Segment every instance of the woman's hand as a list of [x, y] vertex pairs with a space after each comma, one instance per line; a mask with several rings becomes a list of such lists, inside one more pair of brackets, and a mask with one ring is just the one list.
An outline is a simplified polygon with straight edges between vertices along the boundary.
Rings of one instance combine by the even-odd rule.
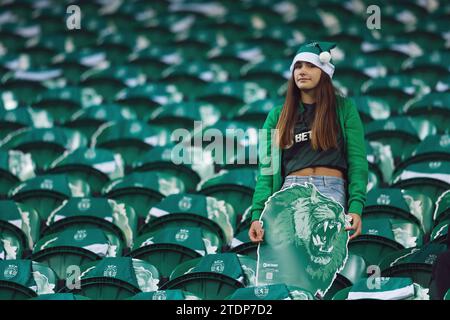
[[352, 223], [351, 227], [348, 227], [344, 230], [348, 231], [351, 230], [355, 230], [354, 234], [351, 236], [350, 236], [349, 240], [351, 240], [355, 238], [361, 234], [362, 230], [362, 223], [360, 215], [353, 213], [348, 213], [352, 218], [351, 223]]
[[256, 220], [252, 222], [252, 223], [249, 230], [249, 236], [251, 241], [255, 243], [258, 243], [263, 241], [264, 231], [261, 225], [260, 221]]

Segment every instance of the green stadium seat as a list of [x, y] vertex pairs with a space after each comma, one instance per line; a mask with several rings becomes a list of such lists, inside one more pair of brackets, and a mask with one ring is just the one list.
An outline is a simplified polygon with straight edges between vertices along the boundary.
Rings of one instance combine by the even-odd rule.
[[26, 153], [30, 153], [33, 160], [36, 165], [36, 172], [44, 172], [51, 164], [55, 160], [66, 151], [71, 151], [81, 147], [87, 146], [87, 139], [77, 131], [59, 127], [54, 127], [52, 128], [26, 128], [16, 131], [12, 134], [2, 141], [1, 147], [15, 150], [19, 150]]
[[[448, 61], [450, 58], [448, 52], [442, 51], [434, 51], [432, 53], [417, 57], [406, 60], [402, 66], [402, 74], [406, 74], [413, 78], [420, 78], [424, 80], [430, 87], [434, 87], [440, 79], [448, 74], [448, 70], [444, 67], [446, 63], [443, 61]], [[414, 37], [419, 35], [413, 33], [408, 36]], [[429, 45], [426, 45], [427, 49], [430, 50]], [[434, 35], [426, 35], [432, 37]], [[435, 42], [428, 42], [433, 44]], [[437, 43], [440, 45], [441, 41]]]
[[159, 145], [159, 138], [155, 128], [152, 127], [144, 122], [136, 120], [124, 120], [105, 124], [96, 131], [91, 140], [91, 146], [95, 147], [108, 149], [115, 153], [119, 153], [121, 155], [125, 162], [126, 167], [129, 167], [135, 161], [154, 146]]
[[145, 292], [139, 293], [132, 297], [126, 300], [202, 300], [196, 296], [191, 293], [177, 289], [173, 290], [160, 290], [152, 292]]
[[113, 102], [118, 92], [123, 89], [129, 87], [134, 87], [145, 83], [145, 76], [139, 69], [133, 68], [130, 66], [116, 66], [102, 69], [96, 68], [90, 69], [81, 75], [80, 83], [84, 86], [94, 88], [96, 92], [103, 96], [104, 99], [109, 102]]
[[435, 209], [433, 219], [434, 220], [436, 224], [446, 220], [450, 220], [450, 208], [449, 204], [450, 200], [450, 191], [446, 190], [438, 197], [435, 203]]
[[382, 271], [382, 276], [391, 277], [408, 277], [412, 278], [414, 282], [425, 288], [429, 288], [430, 280], [431, 280], [432, 266], [436, 259], [438, 254], [447, 250], [447, 246], [445, 244], [433, 243], [429, 243], [420, 248], [412, 248], [401, 250], [390, 255], [380, 262], [380, 267]]
[[28, 256], [39, 236], [40, 220], [37, 212], [28, 206], [9, 200], [0, 200], [0, 210], [2, 214], [0, 216], [0, 244], [3, 248], [0, 252], [0, 259], [4, 260], [19, 259]]
[[283, 92], [281, 88], [290, 77], [289, 69], [291, 61], [284, 59], [267, 59], [258, 63], [250, 63], [241, 68], [242, 79], [250, 82], [257, 83], [271, 96], [275, 98], [282, 96]]
[[140, 260], [127, 257], [122, 257], [114, 258], [110, 257], [97, 261], [86, 264], [81, 267], [80, 289], [69, 290], [65, 288], [65, 291], [82, 295], [95, 300], [122, 300], [133, 296], [141, 292], [150, 292], [157, 291], [159, 287], [159, 274], [154, 266], [146, 262]]
[[378, 120], [368, 123], [365, 127], [365, 137], [370, 141], [376, 141], [390, 146], [394, 159], [395, 164], [397, 164], [406, 158], [409, 157], [419, 143], [428, 136], [436, 133], [436, 127], [428, 121], [405, 117], [406, 116], [398, 116], [383, 120]]
[[6, 150], [0, 149], [0, 199], [4, 199], [8, 197], [9, 190], [20, 182], [30, 179], [35, 177], [35, 165], [32, 159], [30, 154], [25, 154], [20, 151], [14, 150]]
[[102, 192], [104, 196], [122, 203], [124, 203], [133, 208], [137, 215], [139, 227], [141, 226], [150, 209], [165, 197], [169, 195], [184, 192], [185, 188], [183, 182], [175, 176], [166, 173], [158, 172], [135, 172], [126, 175], [122, 178], [112, 181], [105, 186]]
[[71, 197], [79, 197], [88, 196], [90, 192], [89, 185], [81, 180], [72, 180], [68, 177], [62, 174], [56, 175], [47, 174], [49, 175], [42, 175], [25, 181], [12, 188], [9, 193], [9, 198], [17, 202], [23, 203], [36, 210], [37, 211], [42, 222], [46, 221], [52, 211], [61, 205], [64, 201]]
[[416, 95], [421, 95], [429, 93], [430, 89], [421, 78], [412, 78], [402, 74], [398, 74], [369, 80], [362, 85], [361, 92], [365, 95], [369, 95], [383, 98], [390, 104], [392, 114], [401, 114], [404, 104]]
[[271, 109], [283, 104], [283, 99], [262, 99], [251, 103], [244, 105], [238, 109], [235, 115], [232, 119], [234, 121], [242, 122], [250, 126], [257, 128], [262, 128], [265, 120], [267, 116]]
[[[64, 71], [63, 72], [64, 76], [68, 83], [76, 85], [81, 81], [81, 76], [88, 70], [92, 67], [106, 63], [106, 54], [102, 51], [96, 51], [87, 48], [83, 48], [75, 52], [65, 53], [61, 53], [55, 56], [52, 61], [52, 66]], [[70, 33], [77, 32], [76, 30], [71, 30]], [[83, 20], [83, 24], [85, 27], [85, 23]]]
[[[363, 217], [375, 216], [380, 218], [382, 217], [387, 219], [391, 218], [404, 220], [415, 224], [423, 230], [429, 232], [433, 223], [433, 203], [429, 197], [422, 193], [410, 190], [404, 190], [393, 188], [380, 188], [376, 189], [373, 189], [368, 192], [365, 207], [363, 213]], [[419, 237], [417, 245], [421, 245], [420, 239]]]
[[89, 184], [92, 195], [96, 196], [100, 195], [103, 187], [110, 181], [124, 176], [124, 164], [120, 154], [115, 154], [108, 150], [91, 148], [79, 148], [72, 152], [65, 154], [53, 162], [47, 172], [57, 174], [65, 174], [76, 180], [81, 180]]
[[197, 191], [202, 194], [216, 198], [230, 204], [233, 207], [235, 216], [230, 218], [233, 224], [234, 231], [237, 226], [237, 222], [251, 203], [254, 190], [256, 183], [257, 174], [256, 170], [250, 169], [234, 169], [232, 170], [223, 170], [213, 177], [205, 181], [202, 181], [197, 187]]
[[[175, 162], [172, 157], [175, 156], [176, 149], [172, 146], [168, 145], [163, 147], [155, 147], [147, 152], [135, 162], [132, 164], [133, 172], [155, 172], [162, 173], [182, 181], [186, 191], [190, 192], [195, 191], [197, 184], [201, 181], [201, 177], [213, 172], [214, 170], [212, 162], [209, 166], [206, 162], [199, 164], [189, 164], [189, 161], [180, 163]], [[199, 150], [192, 148], [186, 148], [189, 150]]]
[[[416, 46], [411, 46], [411, 43], [403, 41], [399, 43], [397, 39], [397, 42], [393, 41], [390, 42], [386, 41], [378, 41], [364, 42], [361, 46], [362, 54], [368, 57], [376, 59], [391, 72], [400, 72], [402, 63], [412, 56], [410, 54], [421, 55], [421, 50]], [[392, 30], [395, 28], [389, 27], [390, 23], [398, 24], [399, 28], [404, 28], [404, 26], [401, 22], [393, 20], [385, 16], [386, 28]]]
[[127, 88], [118, 93], [116, 97], [116, 102], [122, 105], [126, 106], [135, 111], [139, 118], [143, 119], [147, 118], [149, 114], [159, 107], [174, 103], [179, 103], [182, 101], [183, 97], [182, 93], [172, 84], [159, 84], [148, 84], [131, 88]]
[[[149, 47], [130, 54], [129, 59], [132, 66], [139, 68], [146, 74], [148, 80], [152, 82], [160, 81], [162, 72], [172, 64], [180, 63], [183, 61], [182, 50], [172, 45], [159, 45], [151, 43], [153, 44]], [[138, 33], [142, 33], [142, 37], [146, 37], [146, 32], [144, 27], [142, 27], [142, 31], [137, 31]]]
[[[224, 46], [216, 47], [208, 52], [208, 60], [214, 63], [222, 66], [227, 72], [229, 76], [230, 80], [238, 80], [241, 76], [241, 68], [250, 61], [249, 57], [253, 58], [255, 57], [255, 53], [258, 54], [258, 48], [253, 48], [247, 44], [241, 43], [231, 43]], [[262, 53], [260, 52], [260, 57], [258, 58], [262, 59]]]
[[64, 126], [79, 131], [89, 139], [91, 139], [95, 132], [103, 125], [108, 122], [117, 122], [123, 120], [136, 120], [137, 116], [133, 110], [128, 107], [116, 104], [108, 104], [94, 105], [80, 110], [74, 113], [70, 119], [64, 123]]
[[87, 297], [81, 296], [82, 295], [77, 295], [70, 293], [57, 293], [53, 294], [44, 294], [34, 298], [28, 299], [31, 300], [54, 300], [65, 301], [84, 300], [92, 300]]
[[395, 168], [394, 163], [394, 158], [392, 154], [392, 150], [390, 145], [384, 145], [383, 143], [376, 141], [366, 141], [366, 146], [367, 160], [369, 164], [369, 182], [370, 180], [370, 175], [374, 175], [372, 184], [378, 186], [389, 183], [390, 182]]
[[[140, 233], [145, 234], [149, 232], [153, 232], [162, 228], [183, 226], [184, 227], [198, 227], [202, 228], [209, 238], [218, 236], [221, 242], [219, 247], [221, 252], [222, 246], [231, 243], [233, 236], [233, 223], [232, 219], [234, 214], [233, 208], [227, 203], [212, 197], [208, 197], [198, 194], [192, 194], [184, 193], [178, 194], [170, 195], [160, 202], [151, 208], [145, 222], [147, 223], [141, 228]], [[208, 234], [214, 234], [210, 237]]]
[[[99, 35], [98, 44], [105, 51], [107, 56], [107, 60], [113, 65], [122, 64], [127, 63], [129, 54], [134, 51], [138, 48], [138, 41], [137, 36], [133, 33], [127, 32], [124, 30], [120, 33], [111, 33], [104, 36]], [[133, 23], [134, 19], [130, 19], [128, 23]]]
[[407, 221], [398, 219], [393, 219], [379, 218], [375, 216], [364, 217], [364, 221], [361, 235], [349, 242], [349, 252], [360, 256], [366, 261], [367, 265], [378, 265], [380, 261], [388, 255], [407, 247], [416, 247], [416, 241], [420, 243], [418, 239], [420, 235], [420, 228], [416, 225]]
[[53, 270], [42, 264], [29, 260], [14, 260], [0, 261], [0, 300], [22, 300], [32, 298], [38, 295], [55, 293], [56, 291], [57, 278]]
[[362, 96], [353, 96], [351, 97], [354, 101], [360, 115], [362, 121], [367, 124], [374, 120], [385, 120], [389, 118], [391, 114], [390, 107], [386, 100], [382, 98], [366, 95]]
[[198, 100], [210, 102], [220, 109], [223, 118], [231, 119], [241, 105], [251, 103], [257, 100], [264, 99], [267, 97], [267, 91], [258, 84], [254, 82], [248, 82], [239, 80], [237, 81], [230, 81], [222, 83], [210, 83], [205, 89], [198, 93], [196, 97]]
[[6, 24], [2, 25], [0, 32], [0, 43], [2, 47], [6, 49], [8, 53], [18, 52], [25, 47], [26, 38], [21, 35], [17, 30], [17, 25], [12, 23], [10, 24]]
[[28, 107], [20, 107], [10, 110], [0, 108], [0, 141], [4, 139], [8, 134], [12, 133], [17, 130], [22, 129], [26, 127], [53, 127], [53, 119], [46, 111], [42, 111]]
[[80, 88], [81, 87], [66, 87], [62, 88], [58, 88], [49, 90], [38, 96], [32, 106], [37, 109], [46, 110], [52, 116], [56, 123], [60, 124], [66, 121], [77, 111], [82, 108], [88, 103], [84, 102], [92, 99], [90, 96], [92, 90]]
[[[177, 272], [176, 268], [169, 281], [162, 286], [161, 289], [179, 289], [191, 292], [202, 299], [209, 300], [221, 300], [232, 294], [236, 289], [255, 284], [254, 282], [256, 273], [256, 261], [252, 259], [237, 255], [233, 253], [224, 253], [220, 254], [208, 255], [199, 259], [193, 267], [187, 270], [183, 268], [183, 274], [175, 278], [171, 278]], [[185, 265], [179, 265], [180, 268]]]
[[411, 164], [416, 163], [424, 162], [443, 161], [450, 161], [450, 134], [445, 134], [441, 135], [429, 135], [421, 142], [417, 145], [413, 152], [411, 156], [407, 158], [396, 166], [395, 170], [399, 171]]
[[36, 244], [33, 250], [32, 260], [39, 262], [50, 267], [57, 275], [59, 279], [65, 279], [67, 276], [69, 266], [78, 266], [107, 257], [115, 257], [121, 255], [123, 248], [122, 243], [118, 236], [110, 232], [105, 232], [98, 228], [69, 228], [62, 231], [42, 237]]
[[[108, 240], [117, 238], [122, 242], [124, 247], [132, 247], [134, 237], [137, 235], [137, 222], [136, 215], [133, 209], [121, 203], [118, 203], [113, 200], [104, 198], [80, 197], [73, 197], [66, 201], [59, 207], [51, 213], [46, 222], [46, 227], [43, 231], [43, 235], [52, 235], [68, 228], [77, 229], [77, 230], [94, 228], [101, 229], [105, 234]], [[117, 245], [117, 240], [112, 243]], [[64, 242], [64, 238], [60, 241]]]
[[294, 287], [283, 284], [274, 284], [270, 285], [258, 286], [243, 288], [239, 288], [229, 297], [227, 297], [227, 300], [270, 300], [315, 300], [315, 299], [312, 293], [301, 288]]
[[204, 256], [207, 254], [217, 254], [221, 247], [221, 241], [217, 235], [205, 231], [200, 228], [179, 226], [180, 227], [165, 227], [143, 235], [136, 240], [133, 249], [130, 253], [131, 257], [149, 262], [157, 268], [163, 280], [168, 280], [171, 273], [177, 266], [185, 261]]
[[52, 81], [62, 76], [62, 70], [58, 69], [44, 69], [40, 70], [32, 69], [24, 71], [22, 70], [12, 71], [3, 76], [1, 80], [2, 84], [2, 92], [11, 92], [18, 100], [19, 104], [31, 105], [36, 99], [36, 97], [43, 93], [47, 89], [44, 84], [44, 82]]
[[391, 185], [393, 187], [421, 192], [430, 197], [434, 203], [442, 193], [450, 188], [450, 178], [448, 174], [450, 171], [450, 161], [434, 161], [430, 162], [426, 161], [426, 162], [415, 163], [408, 166], [402, 170], [394, 173]]
[[404, 110], [405, 114], [411, 117], [422, 119], [426, 119], [430, 121], [436, 125], [439, 134], [448, 133], [448, 128], [447, 124], [450, 119], [450, 92], [434, 92], [424, 96], [405, 105]]
[[218, 64], [208, 63], [201, 61], [193, 61], [188, 64], [184, 63], [173, 65], [164, 70], [162, 74], [162, 78], [161, 82], [167, 84], [172, 84], [187, 98], [191, 100], [205, 100], [200, 98], [200, 95], [207, 90], [209, 91], [208, 87], [208, 83], [214, 81], [226, 81], [228, 76], [225, 70], [222, 69]]

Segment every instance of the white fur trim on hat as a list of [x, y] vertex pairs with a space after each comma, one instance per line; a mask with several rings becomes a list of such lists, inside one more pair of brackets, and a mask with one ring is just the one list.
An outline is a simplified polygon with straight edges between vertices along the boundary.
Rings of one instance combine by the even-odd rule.
[[309, 62], [320, 68], [332, 78], [334, 73], [335, 68], [334, 65], [329, 62], [325, 63], [322, 63], [319, 58], [319, 55], [309, 52], [301, 52], [295, 56], [292, 63], [290, 67], [290, 71], [292, 74], [294, 67], [295, 63], [299, 61], [304, 61]]

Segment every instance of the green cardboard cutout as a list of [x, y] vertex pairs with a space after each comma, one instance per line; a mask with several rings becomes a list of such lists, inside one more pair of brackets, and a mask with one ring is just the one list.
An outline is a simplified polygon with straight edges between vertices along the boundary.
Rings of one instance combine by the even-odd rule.
[[294, 184], [273, 194], [267, 201], [260, 219], [265, 230], [263, 242], [258, 245], [257, 286], [279, 283], [302, 288], [319, 295], [324, 296], [333, 283], [337, 273], [341, 271], [344, 266], [348, 256], [348, 232], [344, 229], [348, 225], [344, 209], [341, 204], [333, 199], [321, 194], [312, 183]]

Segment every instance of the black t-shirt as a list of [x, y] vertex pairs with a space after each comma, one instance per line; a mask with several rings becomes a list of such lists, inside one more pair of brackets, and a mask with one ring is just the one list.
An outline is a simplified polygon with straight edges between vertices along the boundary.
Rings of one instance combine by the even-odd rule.
[[303, 168], [318, 166], [324, 166], [339, 169], [346, 173], [347, 169], [347, 161], [345, 153], [344, 143], [340, 127], [339, 125], [338, 144], [338, 148], [331, 148], [325, 151], [321, 150], [313, 150], [311, 144], [311, 125], [314, 119], [315, 104], [307, 104], [303, 103], [304, 109], [303, 113], [299, 112], [297, 121], [295, 125], [294, 134], [294, 140], [293, 145], [289, 148], [282, 150], [282, 171], [283, 177], [287, 176], [291, 172], [299, 170]]

